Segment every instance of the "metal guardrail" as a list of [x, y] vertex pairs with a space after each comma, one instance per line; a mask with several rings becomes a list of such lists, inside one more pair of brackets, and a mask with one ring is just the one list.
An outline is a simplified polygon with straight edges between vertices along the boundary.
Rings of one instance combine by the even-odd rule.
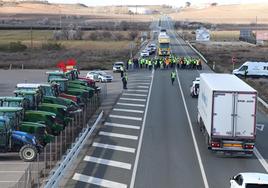
[[76, 143], [73, 144], [71, 149], [69, 149], [68, 153], [65, 157], [64, 155], [62, 161], [59, 162], [59, 166], [56, 167], [54, 171], [52, 171], [52, 175], [47, 178], [49, 179], [45, 186], [45, 188], [50, 188], [57, 187], [60, 180], [66, 170], [71, 166], [72, 162], [76, 157], [81, 150], [84, 145], [88, 139], [92, 134], [99, 123], [103, 115], [103, 110], [99, 115], [97, 119], [92, 127], [88, 127], [90, 126], [88, 124], [87, 127], [84, 131], [84, 132], [79, 135], [79, 138]]
[[[196, 49], [187, 41], [186, 43], [187, 43], [192, 50], [196, 52], [203, 61], [207, 64], [208, 62], [202, 54]], [[266, 108], [268, 108], [268, 104], [262, 99], [259, 97], [258, 96], [258, 101]]]

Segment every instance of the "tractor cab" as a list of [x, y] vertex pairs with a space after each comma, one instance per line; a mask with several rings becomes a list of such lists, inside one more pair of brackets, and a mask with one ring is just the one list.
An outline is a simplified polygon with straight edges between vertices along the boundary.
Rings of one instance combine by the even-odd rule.
[[62, 91], [63, 93], [67, 91], [67, 83], [68, 79], [62, 78], [52, 78], [54, 79], [50, 79], [50, 83], [54, 84], [58, 84], [59, 88], [59, 92], [61, 93]]
[[38, 153], [40, 153], [42, 146], [38, 144], [36, 137], [32, 135], [22, 131], [18, 131], [14, 130], [10, 127], [10, 123], [7, 117], [0, 116], [0, 152], [4, 153], [9, 152], [19, 152], [20, 157], [23, 161], [27, 162], [31, 162], [35, 160], [37, 156]]
[[25, 109], [28, 109], [29, 107], [29, 101], [26, 99], [22, 97], [0, 97], [0, 106], [3, 107], [21, 107]]
[[5, 117], [9, 119], [9, 125], [12, 130], [22, 131], [33, 135], [36, 136], [36, 137], [41, 144], [44, 145], [47, 143], [48, 143], [54, 139], [52, 136], [47, 134], [46, 131], [46, 125], [38, 123], [28, 122], [23, 121], [24, 115], [25, 114], [22, 114], [23, 109], [22, 108], [6, 107], [0, 107], [0, 116]]
[[51, 72], [46, 72], [46, 73], [48, 76], [48, 82], [50, 83], [52, 80], [57, 79], [66, 79], [65, 74], [64, 72], [60, 71], [49, 71]]
[[42, 95], [40, 91], [41, 90], [31, 90], [27, 89], [29, 90], [15, 90], [14, 93], [16, 97], [22, 97], [29, 101], [29, 108], [32, 109], [36, 109], [38, 105], [41, 101], [42, 99]]

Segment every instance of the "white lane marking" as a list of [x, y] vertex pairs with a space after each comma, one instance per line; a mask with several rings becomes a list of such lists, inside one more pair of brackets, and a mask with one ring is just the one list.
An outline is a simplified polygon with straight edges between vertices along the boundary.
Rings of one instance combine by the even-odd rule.
[[143, 88], [148, 89], [150, 87], [148, 86], [136, 86], [139, 88]]
[[134, 126], [132, 125], [120, 124], [107, 122], [103, 125], [117, 127], [121, 128], [134, 129], [139, 130], [140, 128], [140, 126]]
[[128, 96], [136, 96], [143, 97], [147, 97], [147, 95], [145, 94], [141, 94], [127, 93], [123, 93], [123, 95]]
[[138, 136], [129, 135], [123, 134], [113, 133], [101, 131], [100, 130], [99, 135], [106, 136], [114, 137], [119, 138], [127, 139], [134, 140], [138, 140]]
[[255, 155], [263, 167], [266, 171], [268, 174], [268, 163], [266, 161], [257, 149], [256, 146], [253, 151]]
[[110, 118], [115, 118], [122, 119], [133, 120], [142, 121], [142, 118], [135, 117], [129, 116], [114, 115], [109, 115]]
[[150, 85], [150, 83], [130, 83], [127, 85]]
[[116, 168], [121, 168], [129, 170], [131, 170], [131, 164], [117, 161], [104, 159], [102, 158], [98, 158], [90, 156], [85, 156], [84, 161], [95, 163], [101, 164], [109, 166], [118, 167]]
[[202, 161], [202, 160], [199, 149], [197, 143], [194, 131], [193, 132], [193, 127], [191, 121], [191, 120], [188, 109], [185, 99], [184, 94], [182, 89], [181, 84], [178, 73], [177, 68], [176, 70], [177, 81], [179, 85], [179, 86], [183, 101], [184, 105], [184, 106], [188, 120], [188, 122], [190, 126], [191, 133], [193, 140], [195, 149], [197, 156], [198, 162], [200, 167], [201, 173], [203, 180], [205, 188], [209, 188], [209, 186], [207, 178]]
[[134, 188], [135, 184], [136, 175], [137, 173], [137, 169], [139, 161], [141, 149], [143, 139], [144, 131], [146, 123], [147, 114], [148, 112], [148, 108], [150, 100], [151, 93], [152, 89], [154, 74], [154, 69], [152, 72], [152, 78], [150, 87], [149, 91], [148, 98], [145, 111], [145, 115], [144, 115], [142, 127], [140, 135], [140, 139], [138, 144], [137, 153], [135, 160], [135, 161], [132, 174], [130, 185], [129, 187], [132, 188]]
[[121, 146], [113, 145], [105, 144], [94, 142], [92, 146], [95, 147], [103, 148], [108, 149], [120, 151], [131, 153], [135, 153], [136, 149], [134, 148], [125, 147]]
[[140, 99], [126, 98], [120, 98], [120, 100], [124, 100], [135, 101], [146, 102], [146, 99]]
[[127, 188], [127, 185], [125, 184], [120, 183], [116, 182], [103, 179], [97, 178], [90, 176], [85, 175], [77, 173], [75, 173], [72, 179], [74, 180], [83, 182], [96, 185], [99, 186], [100, 186], [108, 188]]
[[117, 105], [129, 106], [140, 107], [145, 107], [145, 105], [140, 104], [126, 103], [117, 103]]
[[147, 94], [148, 90], [137, 90], [133, 89], [129, 89], [126, 91], [133, 92], [146, 92]]
[[141, 113], [141, 114], [145, 112], [141, 110], [136, 110], [124, 109], [118, 108], [114, 108], [113, 111], [126, 112], [137, 113]]

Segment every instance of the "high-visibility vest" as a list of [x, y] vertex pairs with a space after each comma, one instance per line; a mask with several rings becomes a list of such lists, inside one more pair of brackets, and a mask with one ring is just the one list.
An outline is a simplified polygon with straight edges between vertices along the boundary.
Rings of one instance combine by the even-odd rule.
[[148, 62], [149, 67], [151, 64], [152, 66], [152, 63], [150, 59]]
[[174, 72], [171, 73], [171, 78], [176, 78], [176, 73]]
[[132, 60], [129, 60], [128, 63], [130, 66], [132, 64]]

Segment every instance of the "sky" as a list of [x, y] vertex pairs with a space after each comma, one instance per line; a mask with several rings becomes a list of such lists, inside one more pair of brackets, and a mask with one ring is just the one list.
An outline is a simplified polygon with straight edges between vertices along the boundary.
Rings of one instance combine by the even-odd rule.
[[220, 4], [226, 4], [245, 3], [261, 3], [266, 2], [267, 4], [267, 0], [219, 0], [49, 0], [49, 2], [54, 3], [81, 3], [89, 6], [93, 6], [112, 5], [161, 5], [163, 4], [175, 6], [180, 6], [185, 5], [185, 2], [188, 1], [192, 3], [193, 4], [208, 3], [212, 3], [216, 2]]

